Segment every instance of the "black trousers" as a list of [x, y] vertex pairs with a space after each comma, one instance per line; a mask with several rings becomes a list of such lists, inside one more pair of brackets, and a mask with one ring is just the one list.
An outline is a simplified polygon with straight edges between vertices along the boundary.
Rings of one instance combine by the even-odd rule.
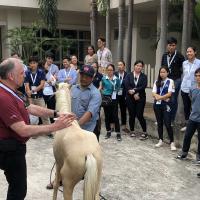
[[191, 120], [189, 120], [187, 124], [186, 132], [184, 137], [182, 150], [184, 153], [188, 153], [188, 152], [190, 148], [191, 140], [196, 130], [198, 131], [198, 144], [197, 155], [196, 153], [197, 160], [200, 160], [200, 122], [196, 122]]
[[27, 192], [27, 172], [25, 155], [26, 153], [26, 145], [19, 145], [15, 151], [11, 151], [3, 152], [5, 151], [0, 151], [0, 169], [2, 169], [3, 170], [7, 180], [8, 184], [7, 200], [24, 200]]
[[181, 91], [181, 94], [183, 102], [184, 108], [184, 112], [185, 120], [188, 120], [190, 115], [191, 109], [191, 100], [189, 96], [189, 93], [184, 93], [186, 92]]
[[107, 106], [105, 106], [103, 107], [105, 116], [105, 121], [106, 129], [107, 131], [111, 131], [111, 129], [110, 124], [113, 123], [115, 124], [115, 131], [119, 133], [120, 131], [119, 121], [118, 114], [118, 101], [116, 100], [112, 100], [112, 101], [111, 105]]
[[101, 119], [100, 116], [96, 123], [96, 125], [94, 131], [93, 131], [96, 136], [98, 141], [99, 141], [99, 138], [101, 130]]
[[127, 95], [126, 102], [129, 114], [129, 122], [130, 130], [133, 131], [134, 131], [135, 123], [135, 118], [137, 117], [139, 121], [142, 128], [143, 132], [146, 132], [146, 120], [144, 118], [143, 113], [144, 115], [144, 110], [146, 102], [146, 98], [141, 99], [137, 101], [133, 100], [132, 97], [128, 96]]
[[168, 135], [170, 140], [170, 144], [172, 142], [174, 142], [173, 131], [172, 127], [171, 126], [171, 112], [170, 112], [171, 110], [169, 106], [168, 108], [166, 107], [170, 105], [162, 104], [158, 105], [154, 103], [154, 110], [157, 122], [158, 123], [157, 126], [158, 131], [159, 139], [163, 140], [163, 123], [164, 123], [167, 130]]
[[127, 108], [126, 104], [126, 100], [124, 96], [122, 95], [118, 95], [118, 101], [121, 114], [121, 123], [122, 125], [126, 125], [126, 106]]
[[[55, 95], [43, 95], [44, 100], [46, 105], [47, 105], [47, 108], [54, 110], [55, 110], [56, 102]], [[51, 123], [55, 122], [54, 121], [53, 118], [50, 118]]]

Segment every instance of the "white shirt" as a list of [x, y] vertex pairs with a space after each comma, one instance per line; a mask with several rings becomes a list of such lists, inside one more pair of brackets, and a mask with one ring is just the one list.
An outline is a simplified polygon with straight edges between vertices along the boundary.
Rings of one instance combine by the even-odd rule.
[[98, 61], [98, 65], [102, 67], [106, 67], [110, 64], [112, 63], [112, 55], [111, 51], [107, 48], [106, 47], [102, 50], [99, 49], [97, 52]]
[[194, 73], [196, 70], [196, 69], [200, 68], [200, 60], [195, 58], [195, 59], [192, 64], [187, 60], [183, 62], [183, 77], [181, 85], [181, 90], [186, 93], [189, 93], [190, 89], [195, 85], [196, 85], [196, 81], [195, 78]]
[[[165, 85], [168, 79], [169, 81], [170, 79], [170, 83], [167, 92], [168, 90], [168, 94], [170, 92], [174, 92], [175, 91], [174, 88], [174, 81], [171, 79], [167, 78], [164, 82], [163, 86], [166, 86]], [[157, 79], [154, 83], [152, 92], [155, 93], [157, 93], [157, 86], [156, 85]], [[160, 94], [158, 95], [161, 95], [163, 88], [163, 87], [160, 89]], [[165, 95], [164, 93], [162, 96]]]

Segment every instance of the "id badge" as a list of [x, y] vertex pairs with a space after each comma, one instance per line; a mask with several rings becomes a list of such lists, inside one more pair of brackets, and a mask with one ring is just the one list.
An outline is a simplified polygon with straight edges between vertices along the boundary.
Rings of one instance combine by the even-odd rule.
[[[31, 89], [32, 91], [36, 89], [36, 86], [31, 86]], [[37, 91], [36, 91], [31, 94], [37, 94]]]
[[116, 93], [117, 95], [116, 91], [113, 91], [112, 95], [112, 99], [115, 100], [116, 98]]
[[189, 87], [189, 89], [192, 85], [192, 84], [191, 80], [187, 80], [187, 87]]
[[120, 88], [118, 92], [118, 96], [119, 94], [121, 97], [122, 93], [122, 88]]
[[160, 105], [161, 104], [161, 100], [159, 100], [155, 102], [157, 103], [155, 104]]

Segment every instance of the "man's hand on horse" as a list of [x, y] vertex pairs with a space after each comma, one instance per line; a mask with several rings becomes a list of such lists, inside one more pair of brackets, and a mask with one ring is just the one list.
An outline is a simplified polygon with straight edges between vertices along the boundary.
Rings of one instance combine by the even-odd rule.
[[54, 123], [54, 124], [58, 129], [59, 130], [66, 128], [70, 126], [71, 126], [73, 121], [76, 120], [76, 116], [72, 113], [69, 113], [65, 114], [59, 114], [61, 115], [57, 118], [56, 119]]

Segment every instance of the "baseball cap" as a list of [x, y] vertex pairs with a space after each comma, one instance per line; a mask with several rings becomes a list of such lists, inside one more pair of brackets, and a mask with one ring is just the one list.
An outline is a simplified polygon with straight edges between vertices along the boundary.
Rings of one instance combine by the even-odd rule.
[[83, 74], [84, 74], [88, 76], [93, 77], [95, 72], [92, 66], [90, 65], [83, 65], [80, 69], [80, 73]]

